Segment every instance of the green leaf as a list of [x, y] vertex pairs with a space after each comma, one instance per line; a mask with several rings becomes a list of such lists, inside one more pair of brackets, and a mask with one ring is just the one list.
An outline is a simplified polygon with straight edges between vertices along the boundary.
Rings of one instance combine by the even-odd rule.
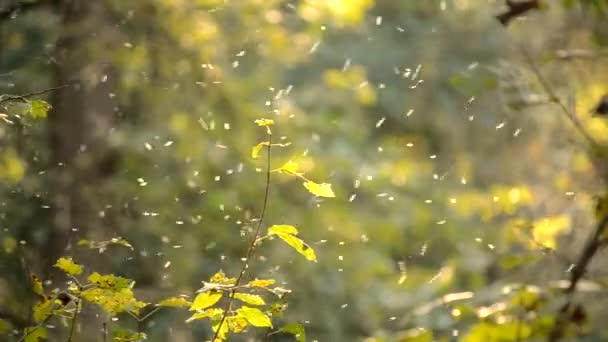
[[220, 308], [211, 308], [202, 312], [198, 312], [194, 313], [191, 317], [186, 320], [186, 324], [194, 320], [197, 320], [206, 318], [219, 319], [223, 314], [224, 310]]
[[294, 336], [298, 342], [305, 342], [306, 340], [305, 330], [302, 324], [288, 324], [281, 328], [280, 331], [294, 335]]
[[273, 279], [255, 279], [257, 280], [253, 280], [248, 283], [248, 286], [264, 288], [274, 284], [276, 281]]
[[25, 328], [24, 334], [25, 338], [24, 337], [24, 342], [37, 342], [45, 340], [47, 337], [47, 329], [44, 327], [37, 326], [39, 327], [29, 327]]
[[268, 228], [268, 234], [288, 234], [297, 235], [298, 233], [298, 229], [291, 225], [274, 225]]
[[182, 297], [171, 297], [160, 301], [157, 305], [157, 306], [164, 307], [168, 307], [183, 308], [190, 307], [193, 303], [189, 301]]
[[272, 323], [271, 320], [265, 313], [258, 309], [244, 306], [237, 310], [237, 315], [241, 316], [247, 320], [251, 325], [258, 327], [272, 327]]
[[233, 297], [237, 299], [248, 304], [255, 305], [264, 305], [266, 304], [264, 300], [261, 296], [257, 295], [242, 293], [236, 293]]
[[47, 116], [48, 110], [52, 107], [47, 102], [40, 100], [34, 100], [29, 102], [30, 106], [30, 108], [29, 112], [33, 118], [46, 118]]
[[190, 311], [201, 310], [211, 306], [217, 303], [222, 297], [223, 293], [218, 291], [209, 291], [198, 294], [190, 308]]
[[60, 257], [62, 258], [59, 258], [54, 266], [60, 269], [69, 275], [74, 276], [81, 274], [83, 270], [82, 266], [75, 263], [74, 263], [72, 259], [70, 258]]
[[468, 333], [460, 341], [467, 342], [492, 341], [513, 341], [518, 340], [525, 341], [532, 335], [532, 328], [529, 323], [518, 321], [520, 322], [510, 322], [502, 324], [497, 324], [482, 322], [472, 326]]
[[293, 248], [299, 253], [306, 257], [307, 260], [317, 262], [316, 254], [312, 248], [307, 244], [300, 239], [292, 235], [286, 234], [275, 234]]
[[147, 338], [147, 334], [135, 332], [128, 329], [118, 327], [113, 333], [113, 342], [135, 342], [139, 341], [144, 340]]
[[402, 337], [399, 341], [402, 342], [430, 342], [434, 341], [432, 333], [425, 329], [416, 328], [414, 329], [410, 329], [403, 332]]
[[308, 191], [316, 196], [323, 197], [333, 198], [335, 195], [331, 187], [331, 184], [327, 183], [323, 183], [319, 184], [311, 181], [306, 181], [308, 182], [303, 183], [304, 186]]
[[11, 324], [7, 321], [3, 319], [0, 319], [0, 335], [4, 334], [11, 330]]
[[251, 157], [254, 159], [258, 159], [261, 151], [264, 146], [268, 146], [269, 144], [269, 142], [265, 141], [267, 142], [263, 142], [259, 143], [252, 148]]

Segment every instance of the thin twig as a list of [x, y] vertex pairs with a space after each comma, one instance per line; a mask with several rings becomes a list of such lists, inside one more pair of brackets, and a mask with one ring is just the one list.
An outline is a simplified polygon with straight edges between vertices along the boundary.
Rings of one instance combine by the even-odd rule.
[[548, 337], [548, 342], [556, 342], [562, 337], [565, 327], [571, 317], [570, 309], [573, 305], [572, 301], [572, 297], [576, 289], [579, 282], [583, 277], [586, 272], [587, 268], [595, 255], [604, 242], [603, 236], [604, 232], [608, 226], [608, 216], [605, 216], [598, 224], [595, 228], [593, 233], [586, 243], [580, 256], [574, 266], [570, 275], [570, 285], [563, 291], [566, 296], [566, 301], [561, 307], [557, 315], [553, 328]]
[[[270, 189], [271, 167], [271, 158], [272, 136], [269, 132], [268, 135], [267, 158], [265, 193], [263, 203], [259, 220], [253, 236], [249, 245], [246, 256], [234, 286], [239, 287], [248, 267], [248, 264], [254, 253], [258, 236], [262, 226], [267, 207]], [[228, 313], [231, 311], [236, 291], [234, 288], [231, 293], [219, 324], [211, 341], [215, 342], [227, 317]]]
[[567, 108], [567, 107], [559, 98], [551, 86], [545, 78], [539, 68], [530, 54], [523, 45], [519, 44], [518, 45], [521, 51], [532, 72], [533, 72], [547, 95], [550, 101], [557, 104], [560, 108], [562, 112], [572, 123], [583, 137], [593, 146], [596, 147], [599, 145], [586, 130], [573, 112]]
[[1, 97], [0, 98], [0, 104], [6, 102], [12, 101], [16, 101], [27, 102], [29, 97], [38, 96], [36, 95], [41, 95], [70, 86], [69, 84], [65, 84], [60, 86], [54, 87], [39, 91], [24, 94], [20, 95], [5, 95]]
[[75, 311], [72, 317], [69, 335], [68, 334], [67, 342], [71, 342], [74, 335], [76, 323], [80, 309], [81, 302], [79, 299], [76, 303], [76, 306]]
[[103, 342], [106, 342], [107, 340], [108, 331], [107, 328], [107, 321], [104, 321], [102, 324], [102, 330]]

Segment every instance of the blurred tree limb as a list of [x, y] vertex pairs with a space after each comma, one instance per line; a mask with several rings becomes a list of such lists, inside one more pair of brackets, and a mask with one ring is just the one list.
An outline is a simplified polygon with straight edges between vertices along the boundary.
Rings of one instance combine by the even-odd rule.
[[504, 12], [496, 16], [502, 25], [507, 26], [510, 22], [512, 20], [532, 10], [540, 8], [540, 0], [528, 0], [524, 1], [506, 0], [507, 10]]
[[7, 5], [0, 7], [0, 21], [12, 18], [16, 13], [23, 12], [32, 9], [36, 8], [49, 3], [49, 1], [43, 0], [36, 1], [30, 1], [12, 2]]
[[561, 338], [568, 323], [574, 319], [572, 310], [575, 306], [572, 301], [572, 297], [577, 288], [578, 283], [583, 277], [587, 269], [593, 258], [600, 248], [604, 245], [605, 239], [603, 236], [608, 226], [608, 216], [605, 216], [596, 226], [591, 237], [587, 241], [581, 253], [570, 274], [569, 286], [565, 289], [566, 301], [561, 307], [556, 316], [555, 323], [548, 337], [548, 342], [556, 342]]

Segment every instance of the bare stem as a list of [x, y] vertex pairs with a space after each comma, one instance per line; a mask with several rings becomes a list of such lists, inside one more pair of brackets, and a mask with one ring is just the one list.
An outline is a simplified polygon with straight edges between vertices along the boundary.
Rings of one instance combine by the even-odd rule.
[[34, 96], [41, 95], [70, 86], [69, 84], [65, 84], [60, 86], [54, 87], [39, 91], [29, 93], [20, 95], [4, 95], [4, 96], [0, 98], [0, 104], [5, 103], [3, 102], [16, 101], [27, 102], [27, 99]]
[[[239, 287], [248, 267], [250, 259], [253, 257], [255, 251], [259, 233], [261, 229], [267, 208], [270, 189], [271, 167], [271, 156], [272, 136], [269, 131], [268, 136], [267, 159], [265, 193], [262, 207], [260, 217], [247, 251], [246, 256], [236, 281], [234, 287]], [[215, 342], [227, 317], [228, 313], [231, 311], [236, 291], [234, 288], [230, 294], [226, 308], [223, 313], [222, 317], [213, 337], [212, 342]]]
[[74, 335], [76, 323], [79, 311], [80, 311], [81, 307], [81, 302], [79, 299], [76, 303], [76, 306], [75, 311], [72, 317], [69, 335], [68, 334], [67, 342], [71, 342]]

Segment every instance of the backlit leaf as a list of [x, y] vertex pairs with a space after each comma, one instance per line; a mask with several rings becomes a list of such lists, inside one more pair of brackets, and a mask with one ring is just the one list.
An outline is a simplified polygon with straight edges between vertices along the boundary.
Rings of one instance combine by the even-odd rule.
[[237, 316], [226, 317], [228, 318], [226, 320], [227, 322], [230, 330], [236, 333], [242, 332], [248, 325], [248, 324], [247, 320], [237, 315]]
[[267, 287], [274, 284], [276, 281], [273, 279], [257, 279], [249, 282], [248, 285], [254, 287]]
[[269, 145], [269, 142], [262, 142], [260, 143], [259, 143], [252, 148], [251, 156], [254, 160], [255, 159], [259, 158], [259, 155], [263, 147]]
[[48, 111], [51, 107], [50, 104], [44, 101], [40, 100], [34, 100], [29, 103], [30, 105], [30, 110], [29, 112], [33, 118], [46, 118], [47, 116]]
[[291, 225], [274, 225], [268, 228], [268, 234], [288, 234], [297, 235], [298, 233], [298, 229]]
[[47, 336], [47, 330], [45, 327], [41, 327], [37, 326], [39, 327], [29, 327], [25, 328], [24, 336], [25, 334], [24, 342], [40, 342], [46, 340]]
[[298, 342], [305, 342], [306, 340], [305, 330], [302, 324], [289, 324], [287, 325], [286, 325], [282, 328], [280, 330], [287, 333], [294, 335], [294, 336]]
[[171, 297], [166, 299], [165, 299], [158, 303], [157, 306], [165, 307], [169, 307], [182, 308], [190, 307], [192, 304], [191, 302], [182, 297]]
[[319, 184], [311, 181], [308, 181], [303, 183], [304, 186], [308, 191], [316, 196], [332, 198], [336, 196], [335, 195], [331, 187], [331, 184], [327, 183], [323, 183]]
[[201, 310], [211, 306], [217, 303], [222, 297], [223, 293], [218, 291], [209, 291], [198, 294], [190, 308], [190, 311]]
[[236, 293], [233, 297], [237, 299], [248, 304], [255, 305], [264, 305], [266, 304], [264, 300], [261, 296], [252, 294], [240, 293]]
[[274, 120], [265, 118], [261, 118], [263, 119], [256, 119], [254, 122], [259, 126], [269, 126], [274, 124]]
[[266, 314], [257, 308], [253, 308], [244, 306], [237, 310], [237, 314], [245, 319], [252, 325], [258, 327], [272, 327], [272, 323], [270, 318]]
[[59, 258], [54, 266], [60, 269], [66, 273], [67, 274], [73, 276], [81, 274], [83, 270], [82, 266], [75, 263], [73, 261], [71, 258], [62, 257], [60, 258]]
[[218, 335], [218, 339], [225, 340], [229, 331], [229, 327], [228, 322], [224, 321], [223, 323], [220, 317], [219, 319], [214, 320], [212, 323], [212, 328], [214, 332], [218, 332], [217, 337]]
[[316, 254], [312, 248], [300, 239], [292, 235], [286, 234], [275, 234], [289, 245], [294, 248], [297, 252], [301, 254], [311, 261], [317, 262]]
[[299, 164], [296, 163], [290, 160], [274, 171], [289, 173], [298, 176], [300, 176], [304, 174], [300, 172], [298, 172], [299, 168]]
[[185, 321], [188, 323], [194, 320], [204, 319], [205, 318], [220, 319], [224, 311], [223, 309], [217, 308], [211, 308], [201, 312], [197, 312], [195, 313], [189, 318]]

